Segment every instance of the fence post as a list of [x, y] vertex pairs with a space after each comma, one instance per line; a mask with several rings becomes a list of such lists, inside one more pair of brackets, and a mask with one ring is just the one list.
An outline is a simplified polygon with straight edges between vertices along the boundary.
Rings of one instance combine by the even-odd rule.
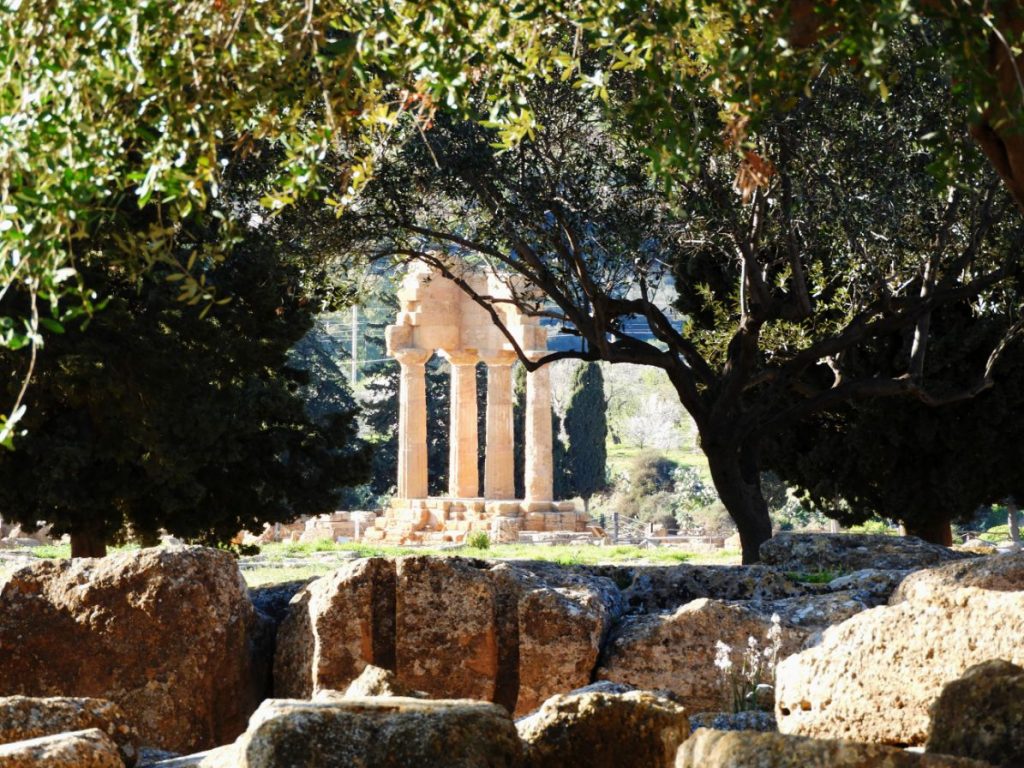
[[613, 512], [613, 542], [617, 544], [619, 537], [619, 512]]

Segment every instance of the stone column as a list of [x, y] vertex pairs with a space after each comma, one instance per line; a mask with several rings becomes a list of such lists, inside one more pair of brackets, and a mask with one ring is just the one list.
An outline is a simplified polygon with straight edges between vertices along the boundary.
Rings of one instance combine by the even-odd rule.
[[546, 365], [527, 375], [527, 388], [525, 430], [525, 497], [527, 502], [551, 501], [553, 496], [552, 463], [552, 425], [550, 371]]
[[514, 352], [495, 352], [481, 356], [487, 366], [486, 433], [486, 444], [484, 486], [484, 498], [489, 499], [513, 499], [515, 495], [514, 470], [514, 437], [512, 391], [512, 366], [516, 358]]
[[479, 359], [475, 353], [457, 352], [444, 352], [451, 365], [449, 484], [449, 495], [456, 498], [473, 498], [479, 496], [479, 490], [476, 370], [476, 364]]
[[399, 434], [397, 496], [401, 499], [427, 498], [428, 492], [425, 364], [432, 354], [429, 350], [408, 348], [395, 351], [394, 355], [401, 367], [399, 401]]

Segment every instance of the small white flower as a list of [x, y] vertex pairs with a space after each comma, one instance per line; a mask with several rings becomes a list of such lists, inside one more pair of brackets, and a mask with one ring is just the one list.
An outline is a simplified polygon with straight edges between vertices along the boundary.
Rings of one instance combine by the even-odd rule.
[[714, 665], [724, 672], [732, 668], [732, 662], [730, 655], [731, 647], [720, 640], [716, 642], [716, 655]]

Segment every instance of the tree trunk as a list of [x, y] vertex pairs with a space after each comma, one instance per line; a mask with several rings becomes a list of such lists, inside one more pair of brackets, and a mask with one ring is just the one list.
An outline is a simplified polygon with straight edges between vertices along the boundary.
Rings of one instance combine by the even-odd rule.
[[935, 518], [921, 524], [905, 523], [906, 535], [919, 537], [924, 541], [949, 547], [953, 543], [950, 519]]
[[589, 520], [590, 514], [589, 510], [590, 506], [590, 496], [585, 496], [587, 497], [582, 497], [584, 505], [584, 513]]
[[106, 554], [106, 545], [103, 537], [90, 532], [76, 532], [71, 534], [71, 558], [88, 557], [104, 557]]
[[1019, 509], [1015, 499], [1012, 497], [1006, 500], [1009, 533], [1011, 540], [1015, 543], [1020, 543], [1019, 515]]
[[772, 527], [767, 505], [763, 496], [760, 483], [760, 473], [755, 450], [751, 446], [717, 445], [712, 441], [702, 440], [713, 481], [720, 498], [737, 527], [740, 536], [742, 549], [742, 561], [745, 565], [760, 561], [760, 545], [772, 537]]

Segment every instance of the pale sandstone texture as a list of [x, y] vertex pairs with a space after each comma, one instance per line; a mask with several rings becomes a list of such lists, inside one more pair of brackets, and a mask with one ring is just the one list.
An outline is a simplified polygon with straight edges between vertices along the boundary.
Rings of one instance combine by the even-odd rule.
[[760, 552], [763, 563], [783, 571], [810, 572], [829, 570], [854, 571], [862, 569], [903, 570], [926, 567], [971, 557], [969, 553], [960, 552], [913, 537], [860, 534], [784, 533], [778, 534], [761, 545]]
[[1024, 593], [964, 588], [933, 595], [929, 600], [912, 600], [868, 610], [824, 631], [818, 645], [781, 661], [776, 674], [776, 716], [782, 733], [897, 744], [923, 745], [928, 731], [930, 705], [938, 698], [943, 686], [961, 675], [968, 667], [997, 656], [1020, 664], [1024, 659]]
[[936, 595], [941, 595], [959, 587], [973, 587], [997, 591], [1024, 591], [1024, 551], [1015, 551], [970, 559], [916, 572], [907, 576], [893, 594], [889, 603], [894, 604], [907, 600], [926, 600]]
[[236, 768], [281, 768], [285, 766], [307, 766], [319, 768], [351, 768], [355, 766], [387, 768], [512, 768], [520, 764], [522, 747], [508, 712], [495, 704], [462, 700], [435, 701], [406, 698], [371, 698], [341, 702], [312, 702], [293, 700], [266, 700], [252, 717], [247, 731], [233, 746]]
[[671, 768], [678, 746], [688, 738], [690, 730], [684, 707], [648, 691], [632, 691], [622, 694], [595, 692], [566, 694], [549, 698], [537, 712], [518, 721], [516, 726], [525, 745], [525, 768], [561, 768], [565, 766], [586, 766], [590, 768]]
[[719, 731], [700, 729], [679, 749], [675, 764], [676, 768], [990, 768], [987, 763], [956, 757], [915, 753], [888, 746], [837, 740], [824, 740], [750, 731]]
[[550, 571], [543, 576], [512, 566], [455, 558], [406, 557], [393, 560], [373, 558], [348, 565], [308, 586], [296, 596], [278, 635], [274, 674], [277, 695], [308, 697], [323, 689], [343, 690], [370, 664], [393, 671], [397, 684], [439, 698], [474, 698], [500, 703], [510, 711], [525, 714], [550, 695], [590, 683], [602, 641], [618, 609], [618, 593], [608, 580]]
[[131, 551], [101, 558], [41, 562], [14, 573], [0, 590], [0, 695], [98, 697], [118, 704], [138, 730], [142, 743], [183, 753], [230, 741], [244, 730], [246, 720], [258, 702], [265, 682], [252, 650], [263, 628], [248, 598], [235, 561], [228, 553], [197, 547]]
[[[769, 646], [768, 632], [772, 625], [770, 616], [741, 604], [709, 599], [693, 600], [671, 614], [653, 614], [626, 618], [607, 646], [597, 673], [598, 678], [627, 684], [642, 689], [665, 689], [673, 692], [693, 712], [716, 710], [731, 704], [731, 692], [723, 672], [715, 666], [717, 642], [721, 641], [732, 648], [729, 654], [734, 669], [739, 670], [748, 647], [748, 639], [753, 637], [762, 651]], [[795, 652], [801, 647], [808, 634], [805, 628], [781, 625], [779, 658]]]
[[138, 754], [138, 734], [128, 721], [120, 707], [105, 699], [59, 697], [41, 698], [18, 696], [0, 698], [0, 744], [27, 740], [69, 732], [96, 728], [102, 731], [116, 743], [122, 758], [128, 767], [135, 764]]
[[99, 729], [86, 729], [78, 731], [43, 737], [0, 745], [0, 768], [88, 768], [123, 768], [123, 763], [115, 743]]
[[1001, 660], [991, 660], [968, 669], [962, 677], [946, 684], [931, 711], [931, 726], [925, 751], [975, 758], [997, 765], [1024, 766], [1024, 668]]

